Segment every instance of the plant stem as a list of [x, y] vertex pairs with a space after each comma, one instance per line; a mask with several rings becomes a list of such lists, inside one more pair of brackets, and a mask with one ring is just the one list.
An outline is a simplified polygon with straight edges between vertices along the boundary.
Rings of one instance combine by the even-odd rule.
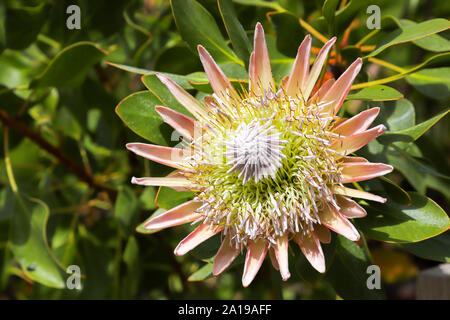
[[29, 139], [43, 149], [53, 156], [64, 166], [81, 180], [87, 183], [87, 184], [95, 189], [105, 191], [109, 194], [111, 198], [115, 199], [117, 195], [117, 191], [110, 187], [102, 184], [95, 180], [95, 178], [86, 170], [81, 166], [75, 162], [58, 148], [54, 146], [44, 139], [39, 132], [30, 128], [23, 123], [8, 115], [4, 110], [0, 110], [0, 120], [5, 126], [13, 129]]

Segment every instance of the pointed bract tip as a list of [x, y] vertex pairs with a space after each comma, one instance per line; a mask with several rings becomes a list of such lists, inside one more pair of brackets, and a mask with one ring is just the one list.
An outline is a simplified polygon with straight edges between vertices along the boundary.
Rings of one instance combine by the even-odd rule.
[[174, 254], [177, 256], [181, 256], [185, 254], [186, 253], [181, 250], [179, 244], [174, 250]]
[[162, 106], [157, 105], [156, 107], [155, 105], [155, 111], [162, 117], [164, 116], [161, 114], [166, 108]]
[[201, 54], [199, 55], [204, 54], [209, 52], [201, 45], [198, 45], [197, 47], [198, 53]]
[[390, 165], [385, 164], [386, 168], [390, 171], [385, 174], [392, 172], [394, 169], [394, 167]]
[[263, 37], [264, 35], [264, 30], [262, 24], [259, 22], [258, 22], [255, 27], [255, 30], [254, 37], [257, 38], [255, 37], [261, 33]]
[[387, 127], [385, 125], [381, 124], [380, 126], [379, 124], [378, 132], [380, 133], [384, 133], [387, 129]]
[[128, 150], [133, 151], [135, 150], [135, 147], [137, 143], [128, 143], [125, 145]]
[[282, 273], [281, 277], [282, 275], [282, 280], [285, 281], [287, 281], [291, 276], [290, 272], [287, 273], [283, 275]]
[[322, 266], [315, 266], [315, 269], [320, 273], [325, 273], [326, 269], [325, 265], [320, 265]]

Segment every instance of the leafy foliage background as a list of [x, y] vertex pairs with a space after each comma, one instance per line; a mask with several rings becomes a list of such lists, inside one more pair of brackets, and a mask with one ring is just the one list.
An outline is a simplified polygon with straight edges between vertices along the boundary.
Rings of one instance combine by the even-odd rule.
[[[334, 299], [338, 296], [345, 299], [412, 298], [413, 294], [400, 296], [396, 289], [414, 278], [419, 270], [450, 259], [448, 204], [450, 188], [448, 104], [450, 100], [449, 25], [450, 3], [446, 1], [308, 1], [216, 0], [76, 1], [81, 9], [81, 30], [68, 30], [66, 9], [73, 1], [19, 1], [0, 1], [0, 118], [1, 122], [0, 201], [0, 297], [5, 298], [34, 299], [167, 299], [178, 298], [235, 299], [239, 298]], [[157, 144], [172, 145], [171, 130], [153, 110], [155, 105], [167, 105], [186, 113], [156, 78], [152, 71], [164, 72], [200, 98], [211, 91], [195, 50], [197, 43], [204, 45], [236, 84], [245, 83], [253, 29], [257, 20], [264, 24], [267, 35], [273, 71], [277, 80], [288, 73], [300, 42], [307, 33], [315, 30], [325, 37], [338, 36], [338, 46], [330, 61], [327, 75], [336, 77], [358, 56], [364, 57], [364, 67], [343, 109], [348, 117], [361, 108], [380, 106], [382, 111], [377, 121], [386, 124], [389, 131], [359, 153], [370, 159], [392, 164], [396, 170], [386, 178], [360, 184], [365, 189], [385, 193], [389, 199], [386, 205], [365, 204], [369, 215], [355, 223], [365, 236], [359, 244], [337, 236], [324, 248], [328, 269], [325, 275], [315, 273], [297, 248], [291, 248], [292, 278], [284, 284], [267, 259], [251, 287], [243, 290], [240, 281], [244, 258], [240, 256], [229, 271], [217, 278], [211, 278], [211, 262], [220, 240], [213, 238], [186, 256], [174, 257], [173, 249], [192, 227], [184, 226], [151, 234], [139, 225], [146, 219], [188, 199], [192, 194], [130, 186], [130, 176], [162, 176], [171, 172], [163, 166], [136, 157], [124, 148], [125, 142], [150, 140]], [[374, 263], [381, 266], [384, 290], [368, 290], [366, 267]], [[380, 30], [373, 32], [366, 27], [366, 7], [377, 3], [383, 16]], [[81, 266], [83, 290], [66, 289], [67, 265]], [[321, 47], [320, 37], [313, 33], [313, 46]]]

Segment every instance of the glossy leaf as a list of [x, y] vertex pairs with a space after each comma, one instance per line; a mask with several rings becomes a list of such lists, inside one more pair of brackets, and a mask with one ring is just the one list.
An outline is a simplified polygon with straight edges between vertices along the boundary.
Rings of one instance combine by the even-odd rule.
[[179, 192], [167, 187], [160, 187], [155, 201], [159, 207], [168, 210], [189, 200], [191, 200], [194, 194], [191, 192]]
[[[426, 50], [436, 52], [441, 52], [450, 51], [450, 41], [444, 37], [435, 33], [424, 38], [412, 41], [414, 44]], [[397, 19], [392, 16], [388, 18], [394, 19], [398, 26], [402, 28], [403, 27], [411, 25], [416, 25], [417, 23], [413, 21], [405, 19]]]
[[159, 105], [178, 111], [188, 116], [193, 117], [189, 111], [181, 104], [178, 101], [171, 93], [163, 83], [158, 79], [156, 75], [148, 75], [142, 76], [141, 80], [146, 87], [159, 101]]
[[250, 54], [252, 50], [252, 46], [244, 29], [238, 19], [232, 2], [231, 0], [218, 0], [218, 7], [220, 11], [222, 19], [226, 28], [227, 32], [232, 44], [235, 51], [247, 67], [249, 63]]
[[444, 262], [450, 262], [450, 233], [448, 230], [447, 232], [432, 238], [422, 241], [415, 243], [400, 244], [399, 246], [404, 249], [408, 251], [421, 258], [426, 259]]
[[156, 92], [158, 95], [148, 91], [142, 91], [132, 94], [121, 101], [116, 108], [116, 112], [123, 122], [134, 132], [144, 138], [159, 145], [170, 145], [170, 137], [173, 129], [162, 121], [163, 120], [155, 110], [156, 105], [167, 106], [183, 113], [188, 113], [186, 109], [182, 107], [160, 82], [156, 88], [157, 83], [155, 79], [155, 86], [151, 86], [152, 90], [161, 90]]
[[33, 88], [46, 87], [71, 88], [79, 86], [91, 68], [103, 58], [107, 53], [93, 43], [89, 42], [79, 42], [65, 48], [54, 57], [42, 74], [41, 74], [30, 83], [30, 87]]
[[424, 94], [434, 99], [441, 100], [447, 99], [450, 95], [450, 67], [444, 67], [440, 68], [436, 68], [424, 69], [417, 72], [413, 73], [406, 77], [406, 80], [419, 91]]
[[450, 61], [450, 52], [445, 53], [437, 54], [429, 58], [423, 62], [411, 68], [407, 69], [399, 68], [403, 71], [393, 76], [366, 82], [355, 84], [352, 85], [351, 89], [359, 89], [376, 85], [383, 84], [395, 81], [403, 78], [410, 74], [411, 74], [427, 67], [435, 67], [446, 66]]
[[[369, 102], [368, 104], [370, 108], [378, 107], [380, 108], [380, 112], [378, 116], [375, 120], [372, 126], [383, 124], [387, 127], [389, 132], [393, 131], [397, 131], [409, 128], [415, 125], [415, 112], [413, 104], [407, 99], [400, 99], [402, 100], [379, 102]], [[384, 133], [381, 137], [387, 133]]]
[[152, 215], [143, 222], [136, 227], [136, 232], [143, 234], [152, 234], [157, 232], [161, 230], [162, 229], [150, 229], [150, 230], [145, 228], [146, 223], [150, 220], [162, 214], [167, 211], [168, 210], [166, 210], [162, 208], [158, 208]]
[[231, 49], [229, 48], [218, 27], [214, 19], [208, 11], [200, 4], [194, 0], [171, 0], [172, 11], [179, 31], [184, 41], [189, 45], [193, 52], [197, 52], [197, 45], [203, 45], [217, 62], [233, 62], [243, 65], [242, 61], [238, 59]]
[[351, 93], [347, 95], [346, 100], [363, 100], [380, 101], [397, 100], [403, 98], [403, 94], [392, 88], [387, 86], [381, 85], [376, 85], [369, 87], [365, 88], [356, 93], [351, 94]]
[[433, 126], [441, 119], [449, 113], [450, 109], [449, 109], [421, 123], [403, 130], [395, 131], [391, 132], [387, 132], [379, 138], [379, 141], [383, 143], [389, 143], [395, 141], [413, 142], [418, 139]]
[[389, 200], [384, 205], [372, 204], [366, 207], [368, 214], [364, 219], [355, 220], [356, 225], [369, 237], [381, 241], [396, 243], [418, 242], [438, 235], [447, 230], [450, 226], [450, 220], [445, 212], [433, 200], [414, 192], [408, 192], [412, 200], [411, 205], [402, 205]]
[[444, 19], [438, 18], [425, 21], [417, 24], [405, 26], [396, 30], [392, 32], [383, 39], [377, 46], [375, 50], [370, 53], [367, 57], [371, 57], [376, 55], [380, 53], [386, 49], [390, 47], [398, 44], [420, 39], [428, 36], [445, 30], [450, 28], [450, 21]]
[[331, 265], [328, 270], [326, 276], [326, 280], [332, 284], [337, 294], [344, 299], [376, 299], [376, 300], [385, 298], [383, 289], [369, 289], [367, 283], [370, 273], [367, 273], [367, 268], [372, 264], [368, 251], [363, 247], [358, 246], [358, 244], [338, 235], [336, 241], [337, 241], [334, 258]]
[[119, 69], [132, 73], [142, 75], [153, 75], [157, 73], [160, 73], [165, 75], [171, 79], [183, 88], [186, 89], [193, 89], [189, 82], [196, 82], [205, 80], [205, 77], [201, 76], [202, 77], [196, 76], [199, 73], [195, 73], [191, 75], [184, 76], [170, 73], [154, 71], [150, 70], [143, 69], [121, 64], [109, 62], [106, 62], [107, 64]]
[[50, 287], [59, 288], [63, 288], [65, 285], [64, 277], [47, 242], [46, 228], [49, 215], [49, 209], [45, 203], [40, 200], [26, 197], [25, 195], [16, 194], [15, 212], [12, 221], [11, 249], [17, 261], [18, 261], [27, 277], [38, 282]]

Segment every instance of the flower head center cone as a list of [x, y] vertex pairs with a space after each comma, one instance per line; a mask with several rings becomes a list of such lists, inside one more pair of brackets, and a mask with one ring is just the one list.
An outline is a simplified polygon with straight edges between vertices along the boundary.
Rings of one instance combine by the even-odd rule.
[[235, 171], [239, 171], [239, 176], [245, 184], [252, 179], [256, 182], [269, 176], [274, 178], [279, 167], [281, 167], [281, 160], [286, 157], [282, 152], [283, 145], [286, 141], [280, 139], [281, 133], [275, 132], [274, 127], [269, 120], [263, 125], [253, 121], [249, 124], [242, 123], [237, 129], [230, 141], [225, 142], [226, 148], [226, 156], [228, 160], [227, 164], [233, 166], [227, 171], [230, 173]]

